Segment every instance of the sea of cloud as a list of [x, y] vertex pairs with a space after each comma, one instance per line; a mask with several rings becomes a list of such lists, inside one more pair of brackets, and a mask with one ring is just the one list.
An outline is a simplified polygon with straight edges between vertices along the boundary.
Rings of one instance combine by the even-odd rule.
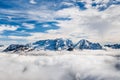
[[[115, 50], [113, 51], [92, 51], [87, 50], [83, 51], [72, 51], [74, 52], [60, 51], [56, 52], [50, 51], [44, 51], [40, 52], [39, 50], [39, 54], [45, 54], [47, 55], [36, 55], [38, 56], [33, 55], [29, 55], [17, 54], [1, 53], [0, 56], [0, 80], [120, 80], [120, 55], [120, 51]], [[37, 52], [33, 52], [35, 53]], [[37, 53], [38, 54], [38, 51]]]

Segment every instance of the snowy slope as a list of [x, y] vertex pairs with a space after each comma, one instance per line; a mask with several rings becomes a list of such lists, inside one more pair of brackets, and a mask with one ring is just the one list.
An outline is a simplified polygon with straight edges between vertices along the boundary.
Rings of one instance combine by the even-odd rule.
[[67, 39], [57, 38], [59, 39], [50, 39], [44, 40], [40, 40], [32, 44], [33, 45], [35, 49], [46, 50], [65, 50], [66, 49], [67, 51], [68, 48], [73, 47], [73, 44], [71, 40]]
[[96, 50], [101, 50], [102, 48], [102, 46], [98, 43], [94, 43], [84, 39], [80, 40], [75, 46], [75, 48], [81, 49], [81, 50], [85, 49]]
[[45, 50], [46, 52], [46, 50], [59, 51], [65, 50], [68, 51], [74, 51], [72, 50], [76, 49], [80, 50], [79, 49], [81, 50], [85, 49], [96, 50], [102, 50], [102, 46], [98, 43], [94, 43], [84, 39], [80, 40], [78, 43], [74, 43], [74, 45], [72, 41], [73, 40], [67, 39], [57, 38], [59, 39], [49, 39], [41, 40], [28, 44], [23, 44], [25, 45], [21, 44], [23, 45], [19, 44], [12, 44], [7, 47], [4, 51], [5, 52], [13, 51], [14, 52], [18, 52], [25, 51], [30, 52], [28, 51], [39, 50], [37, 51], [41, 50]]

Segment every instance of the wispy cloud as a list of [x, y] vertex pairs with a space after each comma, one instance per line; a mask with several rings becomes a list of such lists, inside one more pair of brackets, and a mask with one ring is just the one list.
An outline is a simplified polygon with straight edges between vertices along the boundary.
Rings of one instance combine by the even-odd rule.
[[23, 23], [22, 26], [24, 26], [28, 29], [34, 29], [35, 27], [35, 25], [33, 24]]
[[30, 0], [30, 3], [32, 4], [36, 4], [38, 3], [34, 0]]
[[[34, 40], [50, 38], [57, 38], [61, 37], [66, 38], [70, 38], [78, 41], [79, 39], [84, 38], [99, 42], [111, 42], [109, 41], [115, 42], [119, 42], [120, 38], [118, 37], [120, 34], [119, 29], [120, 31], [120, 22], [119, 24], [120, 18], [119, 19], [120, 14], [120, 10], [119, 12], [120, 7], [119, 5], [115, 5], [114, 6], [115, 2], [110, 0], [72, 0], [68, 1], [66, 0], [60, 1], [58, 0], [54, 1], [49, 1], [49, 0], [46, 2], [42, 0], [41, 1], [37, 0], [29, 0], [29, 1], [24, 3], [24, 7], [25, 6], [27, 6], [26, 8], [22, 7], [21, 7], [23, 4], [16, 3], [20, 5], [20, 7], [17, 9], [6, 9], [4, 8], [0, 9], [0, 13], [1, 17], [0, 18], [1, 22], [0, 23], [1, 25], [0, 30], [2, 33], [7, 30], [10, 31], [24, 31], [23, 34], [26, 32], [30, 35], [24, 38], [29, 41], [29, 40], [33, 41]], [[12, 35], [12, 34], [7, 38], [14, 38], [21, 39], [22, 36]], [[102, 11], [101, 12], [98, 8], [100, 7], [103, 8], [100, 6], [107, 6], [107, 9]], [[50, 23], [46, 23], [49, 22], [56, 22], [54, 25]], [[86, 9], [84, 10], [79, 7], [85, 7]], [[19, 26], [15, 26], [13, 23], [14, 23], [18, 25]], [[18, 1], [21, 3], [24, 1]], [[84, 5], [82, 4], [80, 3], [84, 3]], [[10, 25], [11, 23], [13, 24], [11, 25]], [[109, 8], [108, 6], [109, 3]], [[52, 28], [55, 27], [57, 28]], [[114, 37], [114, 41], [113, 39]]]
[[[83, 11], [79, 10], [77, 7], [64, 9], [57, 12], [56, 14], [63, 16], [70, 16], [72, 19], [68, 21], [58, 21], [59, 23], [58, 25], [62, 27], [57, 31], [59, 31], [64, 35], [68, 35], [70, 38], [69, 34], [76, 34], [76, 36], [76, 37], [81, 35], [83, 33], [87, 36], [89, 36], [86, 38], [91, 39], [95, 41], [97, 40], [100, 41], [111, 41], [106, 38], [108, 38], [112, 37], [111, 40], [113, 37], [116, 38], [116, 36], [115, 35], [120, 35], [119, 31], [117, 30], [120, 30], [120, 29], [119, 25], [120, 26], [119, 22], [120, 18], [119, 19], [120, 10], [119, 12], [120, 7], [118, 6], [112, 6], [107, 9], [107, 10], [100, 12], [94, 9], [90, 9]], [[109, 33], [110, 35], [112, 31], [117, 32], [115, 33], [117, 34], [113, 34], [113, 36], [108, 35]], [[117, 40], [112, 40], [113, 42], [116, 41], [114, 42], [119, 42], [120, 39], [117, 38]], [[71, 36], [74, 37], [75, 37], [75, 36]], [[118, 13], [115, 13], [116, 12]]]
[[7, 25], [0, 25], [0, 33], [3, 33], [5, 30], [10, 31], [14, 31], [18, 29], [19, 27], [19, 26]]

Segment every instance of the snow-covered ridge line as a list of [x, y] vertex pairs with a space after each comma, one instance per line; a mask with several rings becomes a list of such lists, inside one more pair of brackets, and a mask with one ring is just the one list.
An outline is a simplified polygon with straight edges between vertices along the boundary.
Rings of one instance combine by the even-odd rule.
[[[59, 38], [57, 39], [51, 39], [41, 40], [31, 43], [23, 45], [19, 44], [12, 44], [7, 47], [4, 51], [5, 52], [13, 51], [14, 52], [18, 52], [25, 51], [23, 52], [38, 51], [42, 50], [45, 51], [47, 50], [52, 51], [62, 51], [62, 50], [66, 51], [81, 50], [85, 50], [83, 49], [90, 50], [105, 50], [101, 44], [99, 43], [90, 42], [90, 41], [83, 39], [79, 41], [75, 44], [74, 44], [72, 40], [68, 39], [65, 39]], [[116, 45], [118, 46], [114, 45], [113, 46], [112, 47], [110, 46], [105, 45], [107, 46], [105, 47], [108, 47], [113, 48], [113, 47], [114, 46], [114, 48], [115, 49], [119, 49], [120, 45]]]
[[38, 50], [36, 51], [40, 50], [44, 50], [47, 51], [45, 50], [59, 51], [63, 50], [72, 51], [75, 49], [80, 49], [81, 50], [85, 49], [96, 50], [102, 49], [102, 46], [98, 43], [94, 43], [84, 39], [80, 40], [78, 43], [74, 44], [72, 40], [68, 39], [65, 39], [59, 38], [57, 39], [51, 39], [41, 40], [28, 44], [23, 45], [17, 44], [12, 44], [7, 47], [4, 51], [5, 52], [14, 51], [15, 52], [22, 51], [26, 51], [30, 52], [28, 51]]

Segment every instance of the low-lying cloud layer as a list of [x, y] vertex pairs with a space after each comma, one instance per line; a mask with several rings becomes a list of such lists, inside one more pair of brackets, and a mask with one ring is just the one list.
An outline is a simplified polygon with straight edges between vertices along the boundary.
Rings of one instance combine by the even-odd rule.
[[[109, 53], [110, 52], [100, 51], [90, 51], [82, 52], [82, 50], [79, 54], [79, 52], [67, 53], [69, 52], [63, 52], [60, 54], [59, 54], [52, 52], [47, 52], [49, 55], [50, 56], [26, 56], [14, 54], [2, 54], [1, 52], [0, 59], [1, 59], [0, 62], [1, 66], [0, 67], [0, 79], [3, 80], [14, 80], [12, 79], [19, 80], [120, 80], [120, 75], [119, 77], [120, 71], [120, 61], [118, 56], [118, 58], [116, 57], [105, 55], [107, 53], [108, 55]], [[110, 53], [112, 55], [114, 55], [114, 51], [113, 53]], [[60, 53], [59, 51], [58, 53]], [[51, 57], [50, 55], [51, 54]]]

